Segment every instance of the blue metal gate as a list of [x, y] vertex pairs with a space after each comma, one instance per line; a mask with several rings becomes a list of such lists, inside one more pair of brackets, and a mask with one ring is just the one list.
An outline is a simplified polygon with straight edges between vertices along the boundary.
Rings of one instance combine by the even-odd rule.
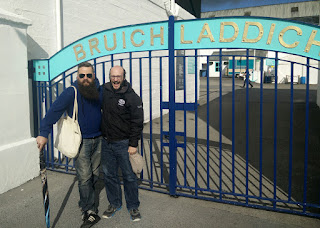
[[[176, 24], [172, 16], [167, 23], [168, 47], [155, 50], [127, 51], [94, 57], [94, 51], [98, 51], [97, 40], [89, 36], [91, 60], [95, 67], [96, 74], [102, 84], [107, 82], [109, 69], [115, 65], [122, 65], [128, 72], [128, 80], [144, 101], [145, 125], [139, 149], [145, 160], [145, 165], [141, 178], [140, 188], [166, 193], [175, 196], [184, 196], [271, 210], [320, 217], [320, 175], [319, 160], [320, 134], [319, 109], [316, 104], [317, 86], [310, 83], [310, 78], [317, 77], [319, 69], [319, 59], [297, 54], [295, 58], [281, 57], [283, 52], [275, 50], [242, 48], [209, 48], [210, 54], [203, 54], [202, 48], [177, 49], [175, 34]], [[57, 63], [57, 54], [48, 60], [34, 60], [33, 64], [38, 98], [38, 121], [42, 118], [60, 93], [74, 81], [77, 73], [76, 64], [51, 74]], [[74, 174], [74, 162], [53, 149], [55, 131], [54, 127], [46, 148], [47, 169]], [[239, 58], [243, 60], [247, 69], [246, 76], [255, 77], [254, 87], [249, 89], [249, 81], [240, 80], [236, 74], [236, 63]], [[81, 52], [85, 56], [85, 49], [76, 43], [70, 44], [79, 59]], [[200, 36], [210, 39], [210, 32], [204, 23]], [[255, 61], [255, 69], [250, 73], [250, 61], [253, 57]], [[272, 61], [272, 73], [267, 71], [269, 65], [264, 63]], [[180, 32], [181, 43], [188, 43]], [[200, 77], [200, 70], [205, 71], [207, 77]], [[305, 73], [301, 77], [297, 79], [297, 71]], [[151, 29], [153, 37], [161, 39]], [[217, 77], [210, 77], [213, 70]], [[164, 33], [161, 27], [160, 37]], [[320, 45], [315, 41], [311, 45]], [[198, 23], [204, 20], [193, 20]], [[318, 27], [310, 27], [316, 31]], [[47, 77], [43, 81], [40, 76]]]

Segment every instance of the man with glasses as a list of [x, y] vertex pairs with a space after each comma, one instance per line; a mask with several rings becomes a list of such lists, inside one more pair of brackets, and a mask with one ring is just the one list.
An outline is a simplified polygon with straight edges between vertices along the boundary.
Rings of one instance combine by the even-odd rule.
[[[88, 61], [78, 64], [77, 81], [72, 84], [77, 89], [78, 115], [78, 121], [80, 126], [82, 137], [82, 142], [79, 149], [79, 153], [75, 159], [74, 157], [80, 197], [79, 203], [82, 213], [83, 224], [81, 226], [82, 228], [91, 227], [100, 220], [98, 214], [98, 209], [95, 203], [95, 184], [98, 179], [101, 155], [102, 140], [101, 133], [101, 101], [99, 81], [95, 76], [93, 67]], [[48, 136], [51, 131], [52, 127], [60, 118], [65, 111], [67, 111], [68, 115], [72, 118], [75, 93], [74, 88], [70, 87], [63, 91], [49, 109], [45, 117], [41, 122], [40, 127], [40, 133], [36, 140], [39, 150], [42, 150], [48, 140]]]
[[120, 66], [115, 66], [111, 68], [109, 73], [110, 81], [102, 86], [103, 99], [102, 104], [102, 132], [103, 138], [101, 157], [101, 164], [104, 175], [105, 186], [108, 200], [110, 204], [102, 216], [104, 218], [111, 218], [122, 206], [122, 192], [118, 172], [119, 167], [121, 168], [124, 186], [124, 190], [126, 205], [132, 221], [139, 221], [141, 216], [138, 208], [140, 204], [138, 197], [138, 189], [137, 176], [133, 171], [129, 159], [129, 154], [133, 154], [137, 153], [137, 148], [143, 128], [143, 107], [141, 98], [135, 93], [130, 84], [125, 78], [125, 70]]

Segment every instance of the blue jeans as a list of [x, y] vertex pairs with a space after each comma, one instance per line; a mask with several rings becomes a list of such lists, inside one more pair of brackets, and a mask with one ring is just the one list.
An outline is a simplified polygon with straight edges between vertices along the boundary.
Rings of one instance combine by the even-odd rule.
[[78, 185], [80, 197], [79, 205], [83, 212], [90, 210], [97, 212], [97, 208], [95, 204], [95, 186], [94, 186], [97, 181], [99, 177], [99, 172], [101, 156], [102, 140], [102, 136], [92, 139], [83, 139], [80, 147], [78, 156], [75, 159], [75, 164], [76, 172], [78, 180]]
[[101, 163], [104, 175], [104, 179], [107, 196], [109, 202], [112, 206], [117, 207], [122, 206], [122, 192], [119, 179], [118, 172], [120, 166], [122, 172], [124, 185], [124, 190], [126, 202], [127, 209], [129, 210], [138, 208], [140, 204], [138, 197], [138, 187], [137, 178], [135, 174], [132, 170], [131, 164], [129, 160], [129, 156], [128, 149], [129, 140], [125, 140], [114, 142], [109, 143], [103, 138], [101, 157]]

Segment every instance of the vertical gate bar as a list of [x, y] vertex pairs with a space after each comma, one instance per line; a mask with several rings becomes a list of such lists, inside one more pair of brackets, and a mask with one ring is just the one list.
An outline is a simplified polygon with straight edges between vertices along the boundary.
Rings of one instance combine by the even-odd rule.
[[176, 183], [177, 179], [176, 168], [176, 140], [175, 136], [176, 132], [175, 119], [175, 65], [174, 67], [175, 61], [174, 36], [174, 17], [170, 15], [169, 19], [168, 30], [168, 36], [169, 44], [168, 42], [169, 56], [169, 154], [170, 174], [169, 189], [170, 195], [176, 195]]
[[220, 47], [219, 52], [219, 75], [220, 73], [219, 82], [219, 183], [220, 201], [222, 198], [222, 193], [221, 195], [222, 189], [222, 50]]
[[150, 185], [152, 189], [153, 187], [153, 167], [152, 144], [153, 137], [152, 136], [152, 69], [151, 71], [152, 67], [151, 57], [152, 59], [151, 51], [149, 51], [149, 71], [149, 109], [150, 131], [150, 167], [151, 183]]
[[249, 159], [249, 79], [249, 49], [246, 49], [246, 70], [245, 74], [246, 80], [246, 203], [248, 206], [248, 192], [249, 184], [248, 186], [249, 178], [249, 165], [248, 167]]
[[276, 203], [277, 177], [277, 90], [278, 84], [277, 86], [278, 80], [278, 52], [275, 52], [275, 91], [274, 110], [274, 184], [274, 193], [273, 200], [274, 198], [273, 205], [274, 210], [276, 207]]
[[234, 159], [235, 154], [235, 132], [234, 134], [235, 128], [235, 56], [232, 56], [232, 192], [235, 193], [235, 162], [234, 164], [235, 158]]
[[115, 66], [114, 65], [114, 54], [111, 54], [111, 67]]
[[207, 96], [207, 106], [206, 104], [207, 110], [207, 143], [207, 176], [207, 186], [208, 190], [210, 187], [209, 182], [210, 178], [209, 161], [209, 152], [210, 154], [209, 147], [209, 139], [210, 141], [209, 126], [210, 122], [209, 115], [209, 103], [210, 105], [209, 98], [210, 93], [209, 84], [209, 56], [207, 56], [207, 72], [206, 76], [207, 86], [207, 92], [206, 90]]
[[102, 70], [103, 72], [102, 71], [103, 77], [103, 84], [105, 84], [105, 62], [103, 62], [102, 65]]
[[[55, 85], [56, 89], [56, 100], [58, 98], [59, 94], [59, 89], [58, 84], [60, 83], [56, 83]], [[60, 166], [61, 164], [61, 154], [58, 150], [58, 162]], [[66, 73], [63, 73], [63, 77], [65, 74]]]
[[[45, 108], [44, 106], [43, 116], [45, 116], [47, 112], [47, 108], [48, 110], [47, 105], [48, 107], [47, 101], [48, 103], [47, 99], [48, 101], [47, 96], [47, 86], [48, 88], [47, 83], [49, 82], [44, 82], [43, 85], [43, 95], [42, 95], [44, 99], [44, 104]], [[49, 143], [46, 144], [46, 150], [47, 148], [45, 155], [46, 153], [46, 165], [48, 168], [49, 164]], [[41, 119], [43, 118], [42, 116]]]
[[198, 196], [198, 192], [197, 187], [198, 189], [198, 170], [197, 172], [198, 164], [197, 166], [198, 160], [197, 154], [198, 152], [198, 78], [197, 67], [198, 69], [197, 62], [197, 50], [195, 50], [195, 106], [196, 104], [195, 111], [195, 196]]
[[63, 76], [63, 90], [67, 89], [66, 88], [66, 81], [65, 78], [66, 80], [66, 75], [64, 71]]
[[163, 103], [162, 105], [163, 99], [162, 81], [162, 57], [159, 58], [159, 62], [160, 80], [160, 146], [160, 173], [161, 179], [160, 178], [161, 185], [163, 182]]
[[307, 191], [307, 181], [308, 161], [308, 153], [309, 133], [309, 86], [310, 66], [310, 59], [308, 56], [307, 61], [307, 69], [306, 74], [307, 72], [306, 79], [306, 103], [305, 122], [305, 148], [304, 167], [304, 181], [303, 200], [303, 210], [304, 214], [306, 211]]
[[[40, 126], [40, 121], [41, 121], [43, 117], [42, 116], [42, 102], [43, 98], [42, 95], [43, 97], [41, 82], [37, 82], [38, 96], [38, 105], [39, 109], [38, 111], [39, 115], [38, 122], [38, 126]], [[39, 135], [39, 127], [37, 130], [37, 135]]]
[[73, 74], [71, 74], [70, 79], [70, 84], [74, 83], [73, 82]]
[[186, 177], [187, 177], [186, 173], [187, 169], [186, 168], [187, 164], [186, 147], [186, 130], [187, 132], [186, 125], [186, 106], [185, 108], [186, 100], [186, 58], [184, 55], [183, 60], [183, 74], [184, 98], [184, 186], [186, 186]]
[[[143, 59], [139, 58], [139, 75], [140, 91], [140, 96], [142, 100], [142, 60]], [[143, 156], [143, 150], [144, 146], [143, 141], [144, 141], [143, 136], [143, 131], [141, 137], [140, 143], [141, 142], [140, 154]], [[142, 169], [141, 175], [140, 173], [142, 180], [143, 178], [144, 173]], [[113, 60], [112, 63], [113, 65]]]
[[263, 156], [263, 71], [263, 60], [265, 59], [261, 58], [260, 61], [260, 140], [260, 148], [259, 165], [259, 196], [262, 197], [262, 185], [263, 179], [262, 172], [263, 174], [262, 168], [263, 162], [262, 164]]
[[289, 164], [288, 189], [288, 201], [291, 201], [292, 181], [292, 161], [293, 143], [293, 95], [294, 91], [293, 84], [294, 66], [294, 64], [295, 63], [291, 62], [291, 73], [290, 78], [291, 76], [290, 91], [290, 124], [289, 149]]
[[132, 86], [132, 52], [130, 52], [129, 55], [129, 66], [130, 72], [129, 70], [130, 76], [130, 82]]
[[120, 66], [123, 67], [123, 59], [120, 59]]
[[[68, 164], [69, 166], [69, 159], [70, 158], [66, 157], [66, 165], [65, 168], [67, 173], [69, 169]], [[64, 81], [64, 91], [66, 89], [65, 80], [65, 72], [63, 73]], [[59, 152], [59, 156], [60, 154], [62, 152]], [[71, 75], [72, 77], [72, 74]], [[72, 85], [72, 82], [71, 83]]]
[[[53, 137], [54, 133], [53, 130], [53, 126], [51, 129], [50, 139], [51, 139], [50, 147], [51, 151], [51, 159], [50, 164], [51, 162], [51, 168], [54, 168], [54, 142], [53, 144], [54, 140]], [[50, 107], [48, 108], [51, 108], [52, 104], [52, 86], [51, 81], [50, 79], [48, 87], [49, 91], [49, 101]]]
[[94, 60], [94, 73], [96, 76], [97, 68], [96, 70], [97, 66], [97, 62], [95, 58]]

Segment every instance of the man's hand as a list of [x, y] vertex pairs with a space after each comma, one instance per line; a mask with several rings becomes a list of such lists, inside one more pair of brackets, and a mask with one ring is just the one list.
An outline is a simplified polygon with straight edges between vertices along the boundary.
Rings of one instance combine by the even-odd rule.
[[46, 144], [48, 140], [48, 139], [42, 136], [38, 136], [36, 139], [37, 143], [37, 146], [39, 149], [40, 152], [42, 149]]
[[128, 153], [131, 155], [136, 153], [137, 152], [137, 148], [135, 147], [133, 147], [129, 146], [128, 149]]

